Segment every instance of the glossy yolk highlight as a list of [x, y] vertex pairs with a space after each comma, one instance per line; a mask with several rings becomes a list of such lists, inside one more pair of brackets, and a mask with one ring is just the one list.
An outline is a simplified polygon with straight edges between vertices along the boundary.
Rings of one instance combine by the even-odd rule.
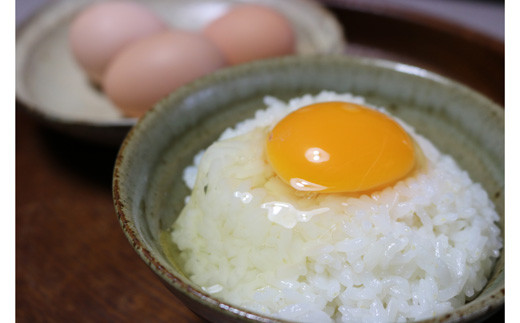
[[360, 105], [342, 102], [326, 102], [306, 106], [291, 113], [283, 119], [269, 132], [266, 147], [268, 160], [279, 177], [299, 191], [344, 192], [354, 193], [381, 188], [403, 178], [414, 168], [415, 162], [414, 144], [411, 138], [399, 124], [383, 113]]

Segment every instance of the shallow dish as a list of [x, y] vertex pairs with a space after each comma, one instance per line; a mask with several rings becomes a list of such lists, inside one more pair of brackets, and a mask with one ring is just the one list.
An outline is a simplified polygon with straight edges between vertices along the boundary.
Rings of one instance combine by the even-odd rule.
[[[17, 31], [16, 58], [16, 88], [17, 98], [30, 110], [45, 120], [49, 125], [73, 135], [97, 141], [119, 144], [130, 127], [135, 124], [136, 119], [123, 117], [115, 106], [97, 89], [90, 84], [69, 51], [67, 33], [74, 15], [93, 0], [57, 1], [45, 8]], [[345, 43], [340, 25], [331, 14], [315, 2], [304, 0], [277, 1], [269, 0], [259, 0], [254, 2], [272, 6], [286, 14], [295, 27], [297, 38], [297, 54], [338, 53], [344, 49]], [[162, 0], [138, 1], [142, 2], [160, 15], [170, 26], [190, 30], [199, 30], [233, 4], [250, 1], [235, 0], [202, 0], [198, 1], [178, 0]]]
[[[140, 120], [123, 142], [115, 166], [113, 182], [113, 194], [116, 211], [123, 230], [132, 245], [140, 256], [165, 283], [168, 288], [199, 315], [211, 321], [234, 320], [276, 321], [222, 302], [210, 296], [184, 276], [175, 263], [175, 255], [162, 248], [161, 231], [169, 228], [183, 207], [188, 190], [181, 179], [183, 169], [190, 164], [194, 155], [214, 141], [224, 129], [253, 114], [256, 109], [263, 107], [262, 99], [266, 94], [286, 99], [308, 93], [316, 94], [324, 89], [339, 92], [348, 92], [366, 97], [368, 103], [385, 106], [394, 114], [413, 126], [435, 144], [440, 150], [453, 156], [462, 167], [468, 171], [473, 180], [481, 183], [494, 203], [501, 217], [500, 228], [504, 227], [504, 110], [486, 98], [464, 86], [422, 69], [394, 62], [338, 56], [306, 57], [291, 57], [257, 62], [220, 71], [182, 88], [157, 105]], [[504, 301], [504, 249], [486, 287], [476, 298], [462, 307], [428, 321], [435, 322], [457, 322], [481, 319], [502, 306]]]

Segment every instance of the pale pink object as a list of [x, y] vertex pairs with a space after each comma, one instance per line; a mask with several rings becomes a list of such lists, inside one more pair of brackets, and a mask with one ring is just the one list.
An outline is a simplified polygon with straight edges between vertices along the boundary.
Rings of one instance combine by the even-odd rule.
[[238, 5], [232, 8], [226, 13], [209, 24], [203, 31], [204, 35], [214, 43], [222, 52], [228, 62], [233, 65], [248, 62], [253, 60], [293, 54], [295, 51], [296, 38], [291, 23], [286, 17], [274, 9], [264, 6], [263, 5]]
[[142, 38], [164, 30], [166, 26], [151, 10], [137, 3], [122, 1], [111, 1], [94, 4], [81, 11], [71, 24], [69, 35], [69, 41], [72, 52], [79, 65], [83, 68], [93, 81], [99, 82], [109, 63], [120, 50], [131, 43]]
[[176, 30], [162, 32], [138, 41], [123, 50], [114, 60], [109, 67], [103, 80], [103, 89], [111, 101], [122, 110], [123, 114], [130, 117], [139, 117], [161, 99], [177, 88], [200, 77], [212, 72], [224, 65], [224, 60], [217, 48], [205, 38], [198, 33]]

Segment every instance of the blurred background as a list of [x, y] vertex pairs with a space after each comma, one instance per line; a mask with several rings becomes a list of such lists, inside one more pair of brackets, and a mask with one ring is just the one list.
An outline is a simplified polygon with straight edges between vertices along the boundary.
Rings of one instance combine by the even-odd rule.
[[[442, 18], [469, 28], [500, 40], [504, 40], [504, 0], [338, 0], [334, 1], [324, 1], [332, 3], [363, 3], [363, 5], [367, 5], [371, 4], [380, 6], [384, 6], [428, 14], [438, 18]], [[45, 4], [56, 0], [16, 0], [16, 22], [18, 28], [24, 21]]]

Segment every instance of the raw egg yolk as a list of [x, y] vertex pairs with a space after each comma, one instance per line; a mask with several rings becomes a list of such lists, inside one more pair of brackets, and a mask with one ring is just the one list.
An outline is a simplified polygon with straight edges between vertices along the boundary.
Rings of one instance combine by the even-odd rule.
[[414, 143], [405, 130], [395, 121], [383, 113], [367, 107], [351, 103], [341, 102], [325, 102], [310, 105], [299, 109], [289, 114], [283, 119], [269, 132], [266, 145], [267, 157], [276, 174], [295, 189], [302, 191], [341, 192], [352, 193], [378, 189], [402, 179], [414, 168], [415, 160]]

